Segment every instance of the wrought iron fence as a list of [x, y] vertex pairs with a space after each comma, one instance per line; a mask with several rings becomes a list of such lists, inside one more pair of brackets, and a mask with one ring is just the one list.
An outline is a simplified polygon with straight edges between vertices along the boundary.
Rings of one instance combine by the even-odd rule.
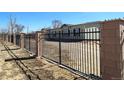
[[14, 43], [14, 35], [12, 33], [11, 38], [11, 43]]
[[37, 35], [33, 34], [25, 34], [24, 39], [24, 48], [35, 54], [36, 54], [36, 41], [35, 36]]
[[59, 64], [63, 65], [85, 75], [97, 76], [100, 77], [100, 31], [96, 30], [88, 30], [90, 31], [85, 31], [77, 33], [64, 33], [59, 31], [53, 34], [54, 33], [47, 33], [44, 35], [43, 48], [43, 57], [47, 58], [53, 61], [58, 63]]
[[16, 45], [19, 46], [20, 46], [20, 40], [21, 42], [20, 38], [21, 40], [20, 35], [21, 34], [16, 34], [15, 36], [16, 40]]
[[[57, 63], [67, 67], [68, 68], [80, 73], [86, 76], [89, 76], [95, 78], [95, 77], [98, 79], [97, 77], [100, 77], [100, 31], [95, 29], [90, 29], [92, 30], [85, 30], [77, 32], [72, 32], [68, 33], [69, 31], [68, 32], [56, 31], [56, 33], [49, 33], [49, 32], [42, 34], [43, 36], [41, 41], [42, 41], [41, 47], [43, 47], [42, 54], [42, 56]], [[37, 49], [36, 48], [37, 44], [36, 40], [37, 40], [36, 34], [25, 34], [24, 37], [24, 48], [35, 54]], [[21, 41], [20, 43], [21, 38], [20, 35], [16, 34], [16, 45], [20, 45]], [[13, 42], [12, 37], [11, 35], [8, 35], [8, 38], [9, 42]]]

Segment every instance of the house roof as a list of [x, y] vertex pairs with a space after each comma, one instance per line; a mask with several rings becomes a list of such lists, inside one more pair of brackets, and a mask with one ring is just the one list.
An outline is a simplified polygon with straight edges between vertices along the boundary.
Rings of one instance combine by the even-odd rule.
[[71, 24], [64, 24], [60, 27], [62, 28], [67, 26], [71, 26]]

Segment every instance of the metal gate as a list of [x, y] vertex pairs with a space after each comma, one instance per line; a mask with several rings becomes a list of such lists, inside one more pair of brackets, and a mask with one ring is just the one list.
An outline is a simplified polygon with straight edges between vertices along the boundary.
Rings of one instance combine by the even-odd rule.
[[54, 32], [56, 31], [54, 31], [51, 33], [45, 33], [44, 37], [43, 48], [43, 57], [44, 57], [67, 67], [86, 76], [95, 77], [98, 79], [100, 76], [100, 29], [96, 27], [89, 27], [84, 29], [78, 28], [69, 30], [69, 29], [65, 32], [62, 30]]

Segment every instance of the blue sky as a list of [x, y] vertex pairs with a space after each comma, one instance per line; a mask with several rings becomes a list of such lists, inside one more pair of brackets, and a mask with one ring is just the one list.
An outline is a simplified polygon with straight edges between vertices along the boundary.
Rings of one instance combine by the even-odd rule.
[[0, 28], [5, 28], [7, 27], [10, 15], [13, 17], [16, 17], [18, 25], [19, 24], [23, 24], [25, 27], [29, 26], [29, 30], [31, 31], [35, 31], [44, 27], [48, 27], [51, 26], [52, 20], [56, 20], [54, 19], [60, 20], [63, 22], [61, 23], [70, 24], [78, 24], [86, 22], [102, 20], [116, 18], [123, 18], [124, 16], [124, 12], [0, 12]]

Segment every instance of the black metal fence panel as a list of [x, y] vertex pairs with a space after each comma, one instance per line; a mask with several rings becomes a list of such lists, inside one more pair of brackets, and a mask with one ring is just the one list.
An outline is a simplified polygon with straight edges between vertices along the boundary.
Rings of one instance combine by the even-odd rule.
[[11, 37], [11, 43], [14, 43], [14, 38], [12, 34]]
[[36, 41], [35, 34], [28, 34], [24, 36], [24, 48], [35, 54], [36, 54]]
[[8, 33], [8, 42], [10, 42], [10, 35]]
[[6, 40], [6, 36], [8, 35], [4, 33], [3, 35], [4, 39], [5, 42]]
[[16, 45], [19, 46], [20, 46], [20, 40], [21, 42], [20, 38], [21, 40], [20, 35], [21, 34], [17, 34], [15, 35], [16, 39]]
[[43, 50], [43, 57], [47, 58], [58, 63], [70, 68], [74, 70], [82, 73], [88, 75], [100, 76], [100, 31], [96, 30], [90, 30], [86, 31], [85, 29], [85, 31], [77, 33], [65, 33], [61, 32], [55, 33], [47, 33], [44, 35]]

